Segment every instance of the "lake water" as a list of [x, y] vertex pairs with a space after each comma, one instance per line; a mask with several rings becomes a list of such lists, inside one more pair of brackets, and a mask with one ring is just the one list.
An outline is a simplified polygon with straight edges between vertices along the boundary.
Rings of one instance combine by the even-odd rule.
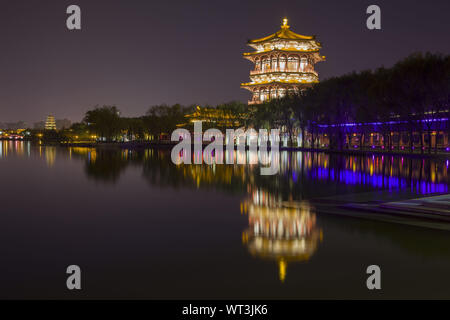
[[[446, 232], [330, 215], [317, 211], [313, 204], [319, 199], [351, 194], [371, 194], [374, 198], [380, 192], [388, 192], [397, 199], [448, 192], [450, 184], [448, 161], [375, 155], [363, 157], [297, 152], [280, 154], [280, 173], [274, 176], [261, 176], [257, 165], [173, 165], [168, 150], [103, 150], [41, 146], [25, 142], [0, 141], [0, 298], [149, 298], [153, 299], [202, 298], [252, 298], [285, 299], [322, 298], [450, 298], [450, 234]], [[82, 291], [74, 292], [66, 289], [66, 267], [73, 264], [80, 265], [82, 272]], [[366, 267], [372, 264], [380, 265], [382, 274], [382, 290], [374, 292], [366, 288]], [[296, 209], [282, 206], [287, 202], [298, 204]]]

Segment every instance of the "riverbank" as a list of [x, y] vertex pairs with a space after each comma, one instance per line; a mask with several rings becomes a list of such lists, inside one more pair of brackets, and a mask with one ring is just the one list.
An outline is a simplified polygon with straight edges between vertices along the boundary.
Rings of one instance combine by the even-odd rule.
[[[374, 149], [364, 150], [353, 149], [341, 150], [333, 150], [318, 148], [287, 147], [280, 147], [280, 151], [289, 151], [294, 152], [298, 151], [327, 153], [359, 156], [374, 155], [407, 156], [405, 157], [436, 158], [450, 158], [450, 152], [441, 151], [429, 153], [423, 152], [425, 153], [404, 151], [387, 151]], [[82, 147], [91, 148], [114, 149], [124, 149], [135, 150], [151, 148], [171, 148], [179, 142], [165, 141], [158, 141], [156, 142], [146, 141], [144, 142], [91, 142], [69, 143], [51, 143], [47, 145], [59, 145], [69, 147]], [[210, 142], [205, 142], [204, 146], [208, 145]]]

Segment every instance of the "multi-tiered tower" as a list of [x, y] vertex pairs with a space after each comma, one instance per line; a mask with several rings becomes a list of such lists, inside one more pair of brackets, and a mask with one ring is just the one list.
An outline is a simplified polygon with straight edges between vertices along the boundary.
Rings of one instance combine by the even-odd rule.
[[315, 36], [306, 36], [295, 33], [289, 29], [288, 20], [285, 18], [279, 31], [266, 37], [249, 41], [248, 45], [257, 50], [250, 53], [244, 53], [243, 56], [254, 63], [255, 67], [250, 73], [251, 82], [247, 83], [242, 83], [241, 87], [249, 90], [252, 94], [252, 98], [248, 104], [258, 104], [271, 99], [283, 97], [289, 93], [295, 93], [319, 81], [318, 74], [314, 69], [315, 63], [326, 60], [324, 56], [320, 56], [321, 43], [316, 40]]
[[48, 116], [45, 123], [45, 129], [48, 130], [56, 130], [56, 124], [55, 119], [53, 115], [48, 115]]

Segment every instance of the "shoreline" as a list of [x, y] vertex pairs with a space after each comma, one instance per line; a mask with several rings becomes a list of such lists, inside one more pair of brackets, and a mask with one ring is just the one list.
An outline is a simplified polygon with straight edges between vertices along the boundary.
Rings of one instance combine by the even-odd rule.
[[[372, 150], [356, 150], [352, 149], [344, 150], [333, 150], [317, 148], [289, 147], [280, 147], [280, 151], [284, 151], [295, 152], [299, 151], [323, 153], [335, 154], [352, 155], [358, 156], [377, 155], [404, 156], [418, 158], [450, 158], [450, 153], [441, 151], [437, 153], [431, 152], [433, 153], [416, 153], [393, 151], [385, 151], [370, 149]], [[91, 148], [114, 149], [123, 149], [136, 150], [152, 148], [170, 148], [176, 145], [179, 142], [173, 142], [169, 141], [165, 142], [116, 142], [100, 143], [96, 142], [76, 143], [45, 143], [42, 145], [49, 145], [53, 146], [57, 145], [65, 147], [78, 147]], [[208, 145], [210, 143], [205, 143], [204, 146]], [[246, 150], [248, 150], [248, 146], [246, 146]]]

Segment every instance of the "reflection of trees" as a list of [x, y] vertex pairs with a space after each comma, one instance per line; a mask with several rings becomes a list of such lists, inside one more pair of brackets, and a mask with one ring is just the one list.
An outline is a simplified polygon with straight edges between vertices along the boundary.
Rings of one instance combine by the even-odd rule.
[[97, 180], [100, 180], [106, 182], [116, 182], [120, 176], [120, 174], [124, 171], [128, 164], [128, 161], [124, 159], [110, 153], [99, 153], [95, 161], [86, 162], [85, 167], [86, 172], [89, 177], [93, 177]]
[[82, 156], [85, 160], [85, 172], [88, 177], [97, 180], [110, 183], [116, 183], [118, 180], [121, 174], [129, 164], [129, 160], [127, 151], [117, 150], [105, 150], [90, 148], [72, 148], [71, 152], [72, 156]]
[[[235, 164], [209, 165], [204, 164], [178, 165], [172, 164], [169, 149], [148, 149], [144, 151], [107, 150], [82, 148], [72, 148], [73, 152], [87, 159], [86, 172], [91, 177], [104, 180], [115, 181], [128, 162], [143, 165], [143, 177], [151, 184], [163, 187], [173, 187], [212, 188], [235, 192], [244, 192], [250, 187], [258, 186], [268, 191], [282, 194], [286, 200], [299, 200], [335, 194], [352, 193], [376, 189], [407, 190], [420, 194], [426, 194], [434, 192], [446, 192], [448, 188], [448, 169], [445, 161], [437, 159], [424, 159], [387, 156], [347, 156], [335, 154], [297, 152], [293, 153], [284, 152], [280, 153], [280, 172], [272, 176], [260, 176], [259, 166], [239, 165]], [[317, 184], [323, 184], [325, 188], [319, 188]]]
[[174, 187], [211, 188], [225, 190], [232, 192], [244, 191], [246, 183], [251, 179], [253, 169], [242, 165], [214, 165], [210, 166], [205, 164], [199, 165], [194, 164], [190, 165], [180, 164], [182, 165], [174, 165], [171, 160], [170, 152], [158, 150], [149, 150], [146, 154], [143, 166], [143, 176], [150, 184], [165, 187], [169, 186]]
[[288, 207], [284, 206], [280, 198], [275, 197], [274, 195], [256, 188], [251, 194], [251, 199], [242, 203], [241, 210], [248, 216], [249, 228], [242, 235], [242, 240], [252, 255], [259, 258], [272, 260], [277, 262], [279, 269], [279, 276], [281, 281], [285, 280], [287, 265], [290, 262], [300, 262], [309, 260], [317, 249], [318, 244], [322, 239], [322, 231], [316, 227], [316, 218], [313, 207], [306, 201], [294, 203], [295, 205]]

